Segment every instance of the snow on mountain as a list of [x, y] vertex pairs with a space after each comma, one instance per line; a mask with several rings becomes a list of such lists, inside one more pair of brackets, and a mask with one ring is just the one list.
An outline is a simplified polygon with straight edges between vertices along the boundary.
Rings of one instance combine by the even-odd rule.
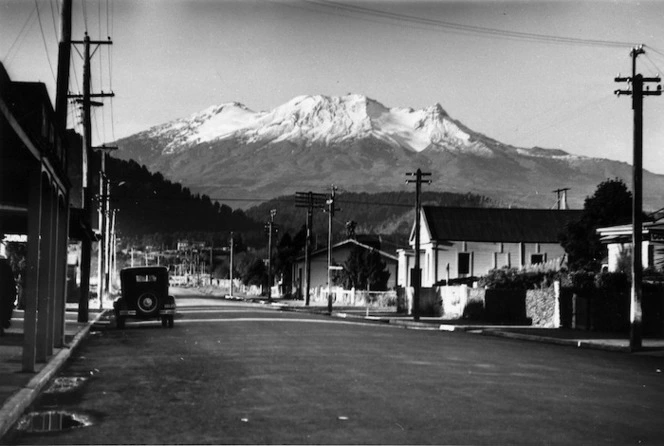
[[[473, 131], [449, 116], [440, 104], [420, 109], [389, 107], [362, 95], [351, 94], [339, 97], [317, 95], [299, 96], [271, 110], [256, 112], [237, 102], [215, 105], [188, 117], [170, 122], [120, 140], [117, 156], [136, 161], [172, 180], [212, 197], [271, 197], [340, 184], [349, 190], [373, 192], [397, 189], [404, 186], [403, 173], [422, 168], [432, 172], [433, 181], [428, 190], [478, 193], [510, 203], [552, 206], [541, 202], [542, 193], [568, 186], [572, 191], [568, 199], [572, 206], [581, 207], [585, 197], [592, 194], [598, 184], [608, 178], [631, 179], [631, 167], [626, 163], [574, 155], [555, 149], [513, 147]], [[661, 207], [661, 196], [664, 191], [664, 176], [644, 172], [644, 202], [651, 203], [653, 208]]]
[[336, 145], [371, 137], [385, 142], [394, 147], [401, 147], [417, 153], [433, 146], [444, 150], [467, 150], [490, 157], [494, 153], [483, 144], [471, 141], [471, 135], [453, 122], [439, 104], [420, 110], [408, 108], [388, 108], [376, 101], [361, 95], [350, 94], [342, 97], [331, 97], [319, 95], [295, 97], [288, 102], [269, 111], [254, 112], [242, 104], [234, 102], [210, 107], [187, 118], [181, 119], [148, 130], [150, 136], [169, 139], [161, 153], [170, 154], [203, 143], [237, 138], [245, 143], [274, 144], [288, 141], [308, 145], [315, 144]]

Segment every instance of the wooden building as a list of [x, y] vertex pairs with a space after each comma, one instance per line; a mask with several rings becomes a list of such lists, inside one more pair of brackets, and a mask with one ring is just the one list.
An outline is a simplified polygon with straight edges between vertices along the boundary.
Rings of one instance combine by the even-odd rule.
[[[504, 267], [520, 267], [562, 258], [564, 251], [559, 242], [559, 236], [567, 224], [580, 218], [581, 211], [571, 210], [468, 208], [423, 206], [421, 217], [420, 248], [420, 267], [422, 271], [422, 286], [429, 287], [447, 280], [477, 277], [484, 275], [492, 269]], [[399, 286], [410, 286], [410, 270], [414, 268], [415, 238], [414, 226], [410, 238], [410, 250], [398, 250], [399, 262]]]
[[69, 159], [64, 135], [58, 131], [53, 108], [44, 83], [12, 81], [0, 63], [0, 234], [27, 234], [27, 265], [25, 281], [25, 310], [22, 371], [35, 372], [35, 362], [46, 362], [53, 353], [54, 347], [62, 347], [65, 342], [65, 304], [70, 182], [67, 175]]

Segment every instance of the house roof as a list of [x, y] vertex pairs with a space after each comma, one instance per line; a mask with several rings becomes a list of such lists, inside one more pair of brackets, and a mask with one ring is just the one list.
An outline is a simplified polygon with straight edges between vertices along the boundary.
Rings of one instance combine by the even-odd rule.
[[[605, 243], [614, 243], [631, 241], [632, 233], [632, 224], [628, 224], [624, 225], [619, 225], [608, 227], [599, 228], [595, 231], [600, 235], [600, 240]], [[654, 238], [661, 240], [662, 234], [664, 231], [664, 219], [660, 219], [655, 221], [644, 221], [642, 224], [642, 236], [653, 239], [652, 234], [656, 234]]]
[[[394, 255], [388, 253], [375, 248], [375, 247], [358, 241], [354, 239], [348, 239], [341, 242], [332, 245], [332, 250], [333, 252], [337, 249], [345, 246], [351, 244], [358, 246], [370, 251], [376, 251], [383, 257], [394, 261], [398, 261], [398, 257]], [[313, 251], [311, 255], [314, 256], [327, 253], [327, 247], [326, 247]], [[298, 260], [304, 259], [304, 256], [299, 256]]]
[[577, 210], [519, 209], [495, 208], [471, 208], [423, 206], [424, 223], [429, 230], [432, 240], [441, 241], [517, 242], [540, 243], [559, 243], [559, 235], [568, 223], [578, 221], [583, 211]]

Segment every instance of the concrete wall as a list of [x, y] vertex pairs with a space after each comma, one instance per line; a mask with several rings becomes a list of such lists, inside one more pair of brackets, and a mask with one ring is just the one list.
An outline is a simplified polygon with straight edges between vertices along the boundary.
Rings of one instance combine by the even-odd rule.
[[[445, 319], [457, 319], [461, 318], [476, 319], [491, 321], [524, 323], [524, 314], [533, 326], [552, 328], [560, 327], [560, 288], [557, 282], [552, 288], [525, 291], [519, 290], [488, 290], [481, 288], [471, 288], [465, 285], [455, 286], [443, 286], [438, 288], [441, 301], [441, 316]], [[516, 305], [520, 307], [506, 309], [508, 304], [512, 306]], [[519, 316], [513, 321], [508, 319], [514, 315]], [[488, 299], [492, 300], [487, 307], [487, 293], [489, 293]], [[478, 312], [477, 306], [481, 306]], [[502, 318], [507, 320], [498, 321]]]

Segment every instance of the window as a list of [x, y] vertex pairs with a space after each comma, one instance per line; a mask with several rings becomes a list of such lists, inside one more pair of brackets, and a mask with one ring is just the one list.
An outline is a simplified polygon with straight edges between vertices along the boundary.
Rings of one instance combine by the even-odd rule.
[[471, 254], [469, 253], [463, 252], [458, 254], [458, 276], [470, 274], [470, 268]]
[[545, 258], [544, 254], [531, 254], [531, 259], [530, 263], [533, 264], [538, 264], [543, 263], [545, 262]]

